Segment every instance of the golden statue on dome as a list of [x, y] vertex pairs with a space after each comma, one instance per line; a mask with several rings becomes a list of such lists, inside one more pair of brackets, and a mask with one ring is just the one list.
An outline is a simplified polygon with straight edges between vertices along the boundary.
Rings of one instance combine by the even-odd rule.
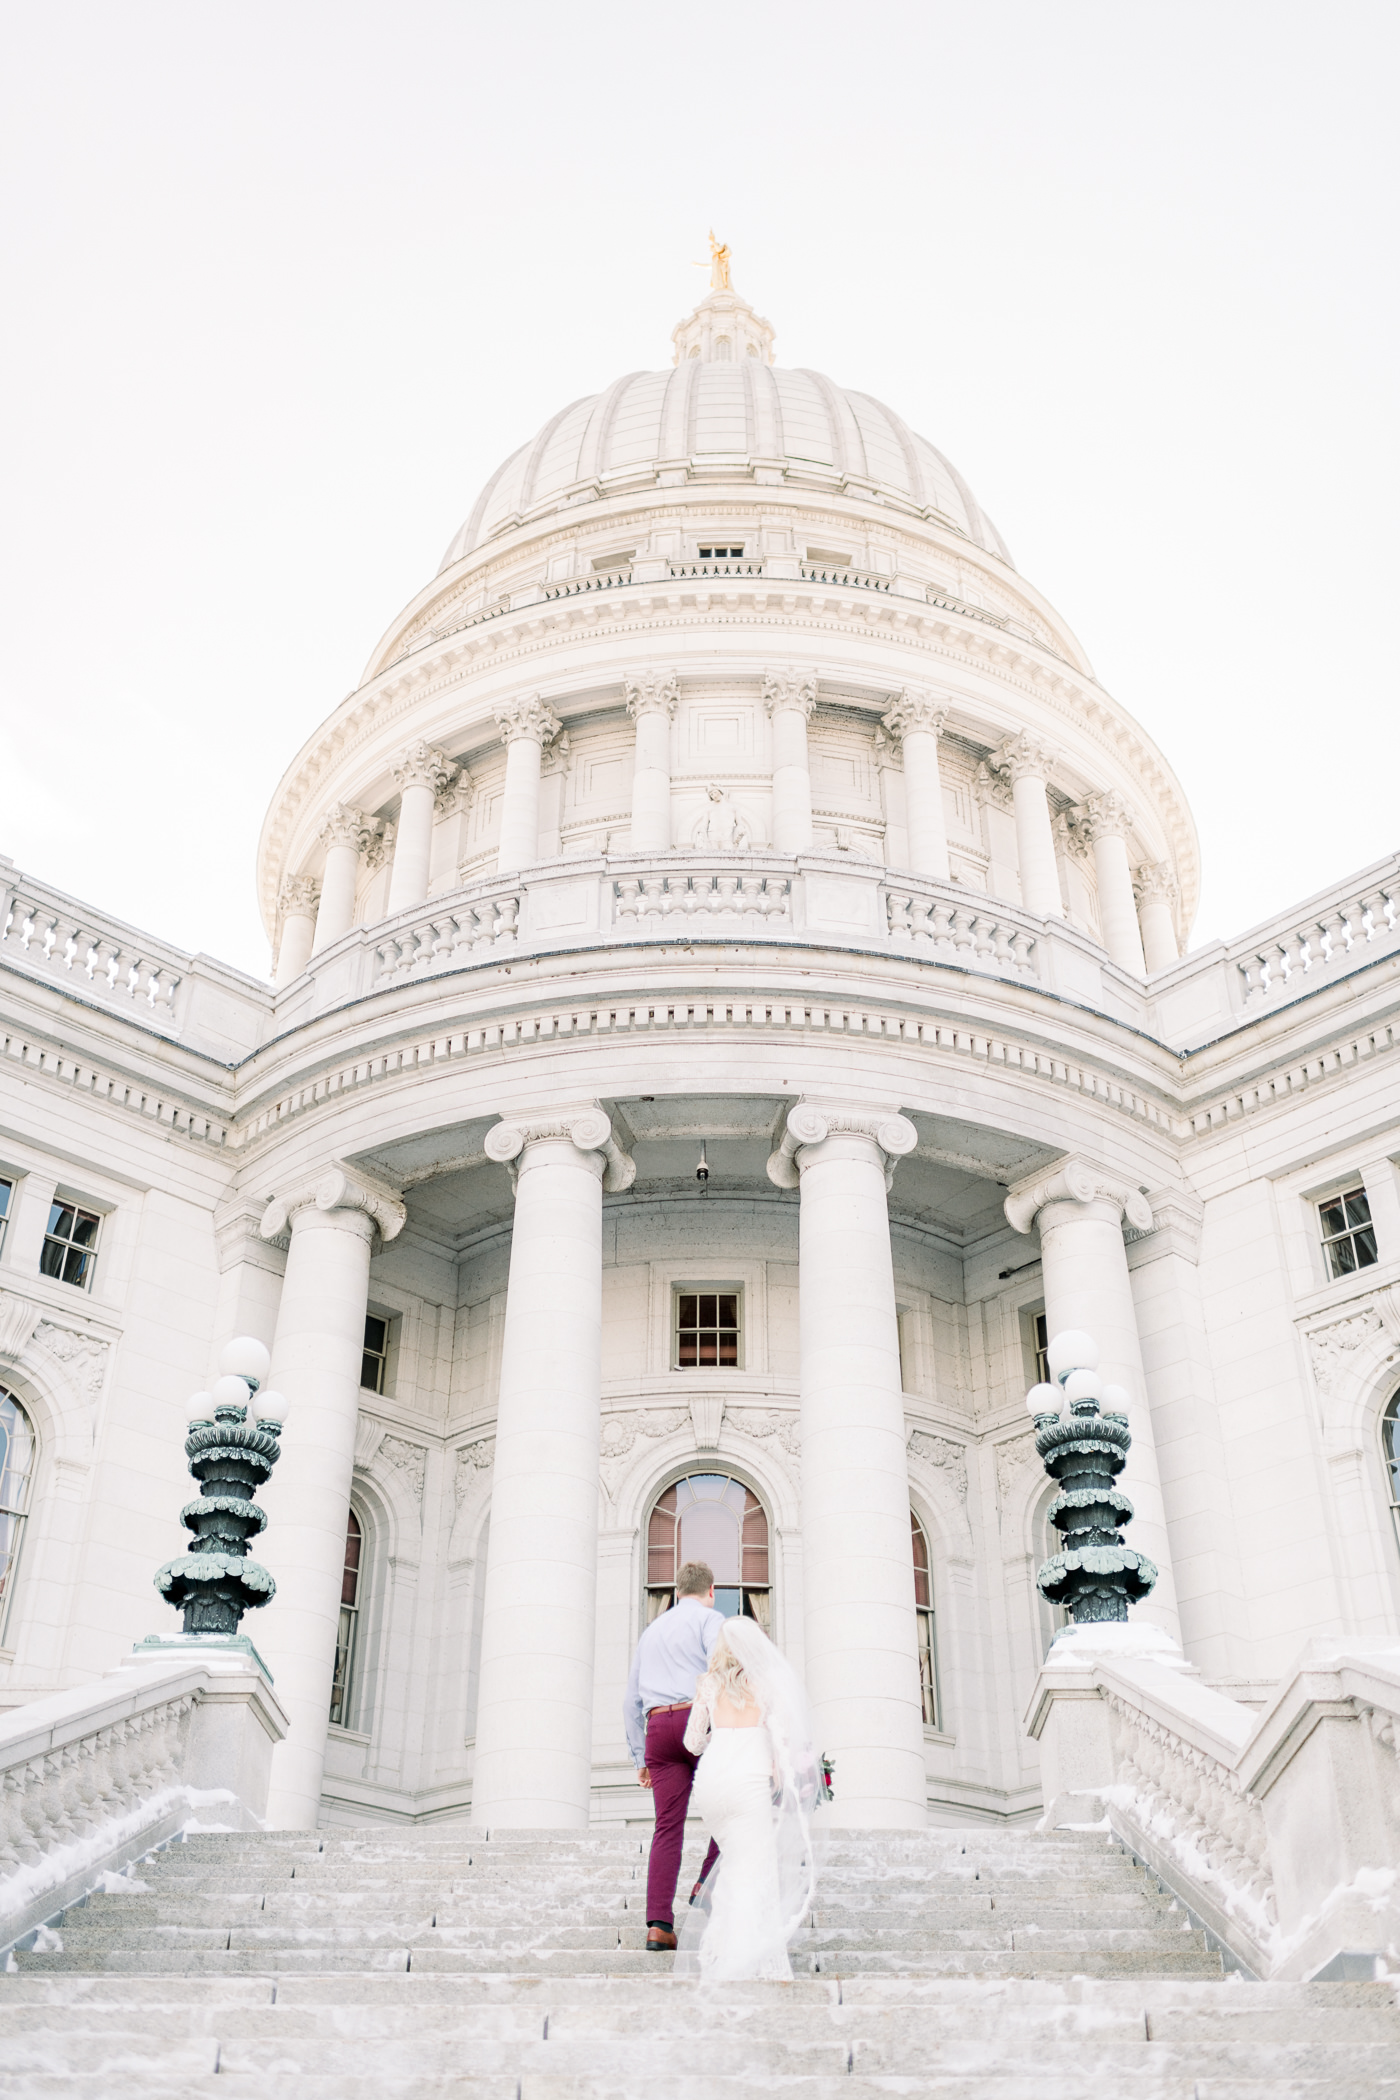
[[730, 249], [728, 245], [717, 241], [712, 228], [709, 233], [710, 259], [710, 281], [712, 291], [728, 291], [732, 289], [730, 277]]

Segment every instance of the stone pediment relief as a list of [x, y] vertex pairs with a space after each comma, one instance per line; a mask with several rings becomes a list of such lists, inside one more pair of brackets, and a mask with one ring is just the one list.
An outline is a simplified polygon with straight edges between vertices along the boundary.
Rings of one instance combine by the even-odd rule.
[[1330, 1450], [1351, 1445], [1360, 1433], [1360, 1414], [1371, 1380], [1400, 1363], [1400, 1307], [1394, 1285], [1375, 1290], [1364, 1299], [1324, 1312], [1301, 1324], [1322, 1407], [1325, 1444]]
[[758, 1440], [775, 1439], [784, 1451], [795, 1457], [800, 1454], [800, 1420], [796, 1411], [758, 1410], [744, 1409], [730, 1412], [729, 1420], [732, 1427]]
[[454, 1501], [459, 1510], [480, 1473], [489, 1471], [494, 1463], [495, 1437], [490, 1435], [475, 1440], [457, 1449], [454, 1477]]
[[639, 1438], [658, 1440], [674, 1434], [692, 1424], [690, 1407], [680, 1408], [653, 1408], [606, 1416], [602, 1423], [600, 1472], [610, 1497], [625, 1470], [627, 1460]]
[[921, 1430], [914, 1430], [908, 1437], [908, 1449], [911, 1457], [937, 1467], [947, 1478], [960, 1501], [966, 1502], [968, 1487], [967, 1454], [964, 1447], [947, 1438]]
[[34, 1350], [61, 1366], [89, 1399], [95, 1400], [101, 1391], [111, 1350], [110, 1342], [44, 1316], [43, 1306], [18, 1294], [0, 1291], [0, 1357], [17, 1363]]

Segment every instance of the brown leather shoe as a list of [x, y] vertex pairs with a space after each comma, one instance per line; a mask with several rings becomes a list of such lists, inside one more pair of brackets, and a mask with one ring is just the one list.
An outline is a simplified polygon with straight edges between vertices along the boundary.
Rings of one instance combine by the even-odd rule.
[[677, 1946], [677, 1938], [674, 1931], [657, 1925], [652, 1925], [648, 1928], [646, 1940], [646, 1951], [651, 1952], [674, 1951]]

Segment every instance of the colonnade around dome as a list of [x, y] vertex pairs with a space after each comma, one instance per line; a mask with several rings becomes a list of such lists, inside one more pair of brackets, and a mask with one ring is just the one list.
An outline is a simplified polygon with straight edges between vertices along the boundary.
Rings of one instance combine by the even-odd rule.
[[[179, 1546], [184, 1408], [233, 1334], [261, 1336], [292, 1408], [260, 1549], [280, 1592], [249, 1630], [293, 1724], [277, 1754], [275, 1813], [297, 1822], [473, 1815], [549, 1823], [644, 1814], [621, 1732], [629, 1652], [663, 1585], [647, 1553], [658, 1503], [683, 1481], [731, 1483], [762, 1518], [765, 1554], [724, 1584], [807, 1673], [848, 1814], [867, 1823], [1033, 1816], [1038, 1763], [1021, 1718], [1054, 1625], [1034, 1586], [1051, 1493], [1024, 1412], [1047, 1332], [1087, 1327], [1132, 1403], [1133, 1540], [1163, 1571], [1140, 1617], [1168, 1628], [1209, 1683], [1256, 1702], [1309, 1638], [1400, 1634], [1400, 1297], [1400, 857], [1377, 865], [1230, 941], [1186, 948], [1197, 880], [1195, 830], [1170, 768], [1094, 676], [947, 463], [869, 399], [815, 384], [728, 387], [718, 307], [677, 346], [703, 377], [636, 376], [560, 417], [494, 478], [438, 575], [381, 642], [359, 687], [299, 754], [272, 802], [258, 861], [276, 984], [180, 951], [0, 862], [0, 1383], [33, 1443], [9, 1493], [0, 1704], [91, 1681], [167, 1618], [150, 1576]], [[704, 448], [725, 415], [751, 418], [748, 450]]]

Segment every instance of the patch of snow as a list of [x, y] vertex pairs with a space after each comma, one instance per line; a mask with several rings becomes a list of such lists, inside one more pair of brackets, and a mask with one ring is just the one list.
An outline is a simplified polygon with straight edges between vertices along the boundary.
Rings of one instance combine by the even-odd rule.
[[149, 1885], [143, 1881], [134, 1877], [129, 1869], [121, 1873], [107, 1871], [100, 1876], [91, 1893], [120, 1894], [137, 1894], [149, 1892]]
[[[99, 1861], [128, 1848], [133, 1855], [141, 1851], [147, 1834], [178, 1807], [197, 1808], [238, 1801], [231, 1790], [201, 1790], [175, 1785], [154, 1794], [129, 1811], [105, 1818], [70, 1843], [47, 1850], [39, 1860], [20, 1866], [0, 1880], [0, 1920], [16, 1916], [30, 1909], [35, 1900], [75, 1879], [96, 1874]], [[185, 1827], [229, 1830], [238, 1826], [226, 1824], [192, 1824]]]
[[46, 1925], [41, 1925], [35, 1930], [31, 1944], [31, 1950], [38, 1953], [63, 1953], [63, 1941], [60, 1933]]

